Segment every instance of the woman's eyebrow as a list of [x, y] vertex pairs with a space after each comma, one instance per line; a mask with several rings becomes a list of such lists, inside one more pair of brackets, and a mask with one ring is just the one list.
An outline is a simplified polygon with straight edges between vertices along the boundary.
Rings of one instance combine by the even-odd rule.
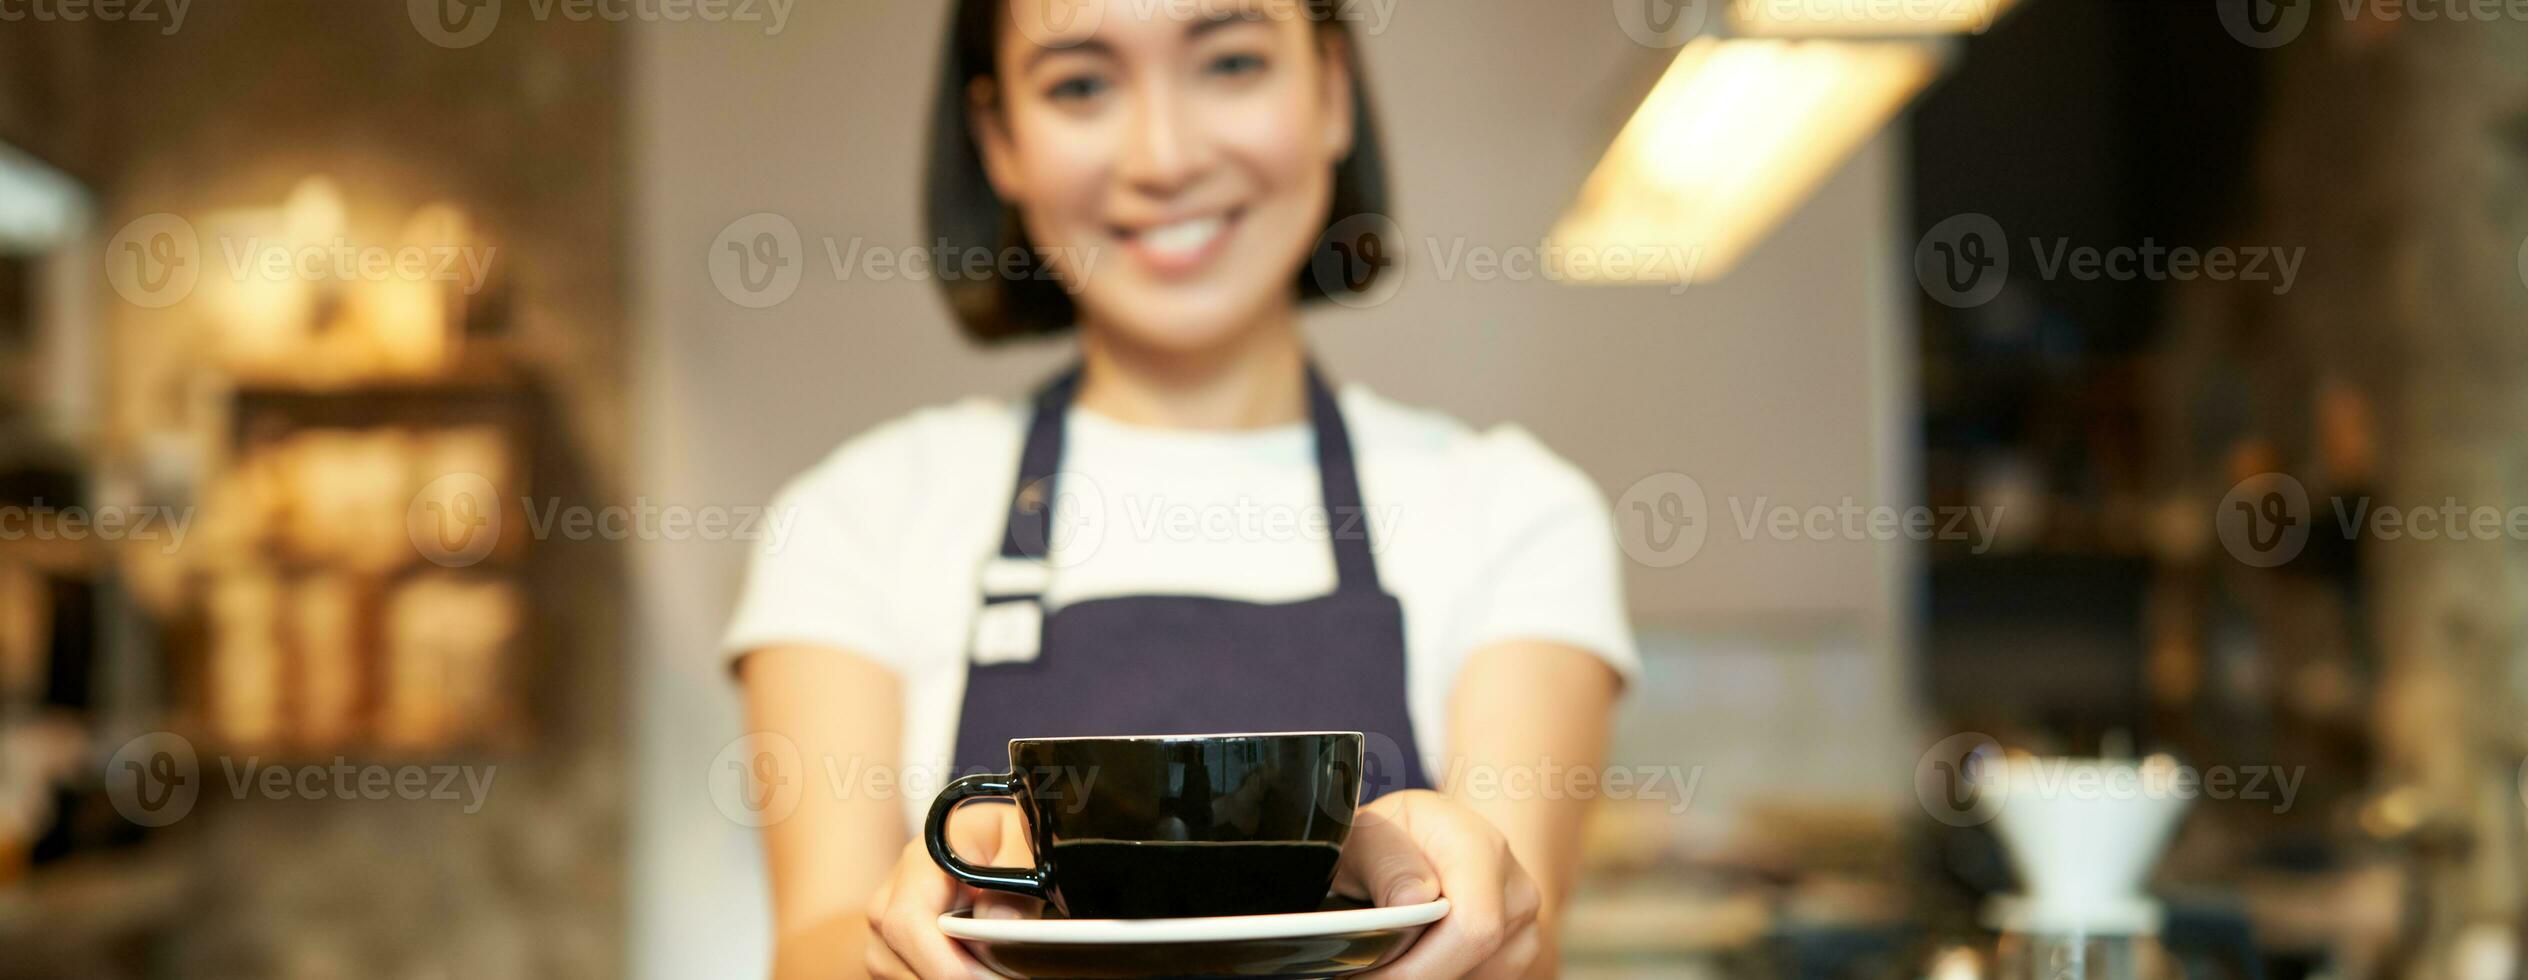
[[[1197, 41], [1211, 34], [1231, 27], [1271, 20], [1270, 15], [1250, 4], [1242, 4], [1237, 8], [1212, 14], [1197, 20], [1186, 28], [1188, 41]], [[1039, 46], [1028, 52], [1021, 67], [1021, 71], [1031, 71], [1044, 60], [1060, 55], [1083, 53], [1096, 56], [1113, 58], [1115, 53], [1113, 47], [1103, 39], [1093, 37], [1058, 47]]]
[[1266, 13], [1249, 3], [1243, 3], [1234, 9], [1211, 13], [1189, 26], [1186, 35], [1188, 40], [1199, 40], [1213, 33], [1234, 26], [1271, 19]]
[[1102, 39], [1088, 38], [1078, 42], [1057, 47], [1035, 46], [1027, 54], [1021, 66], [1022, 73], [1032, 71], [1043, 61], [1058, 56], [1083, 53], [1100, 57], [1111, 58], [1115, 55], [1112, 46]]

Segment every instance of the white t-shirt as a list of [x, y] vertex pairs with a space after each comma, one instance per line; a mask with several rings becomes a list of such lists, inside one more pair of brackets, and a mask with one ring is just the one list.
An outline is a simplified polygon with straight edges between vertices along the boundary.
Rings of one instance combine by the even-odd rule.
[[[913, 826], [950, 772], [983, 564], [998, 554], [1030, 406], [1024, 401], [969, 400], [912, 413], [859, 435], [786, 487], [773, 506], [790, 531], [760, 543], [723, 651], [731, 657], [779, 644], [850, 650], [894, 669], [905, 689], [901, 795]], [[1605, 499], [1585, 476], [1516, 426], [1479, 433], [1440, 413], [1403, 407], [1350, 384], [1338, 396], [1352, 440], [1381, 585], [1399, 598], [1405, 617], [1408, 707], [1427, 773], [1442, 779], [1446, 708], [1456, 675], [1475, 650], [1506, 640], [1546, 640], [1590, 651], [1631, 680], [1639, 664], [1624, 609], [1616, 540]], [[1084, 599], [1139, 595], [1199, 595], [1255, 602], [1284, 602], [1328, 594], [1336, 577], [1310, 429], [1303, 423], [1250, 431], [1193, 432], [1135, 427], [1075, 407], [1069, 414], [1054, 516], [1046, 608]]]

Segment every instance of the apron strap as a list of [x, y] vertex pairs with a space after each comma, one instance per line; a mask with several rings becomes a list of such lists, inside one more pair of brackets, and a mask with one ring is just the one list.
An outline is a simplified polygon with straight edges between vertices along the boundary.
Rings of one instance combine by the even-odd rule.
[[1306, 377], [1323, 504], [1328, 514], [1328, 527], [1338, 575], [1338, 592], [1377, 593], [1383, 592], [1374, 560], [1369, 521], [1357, 478], [1356, 459], [1350, 442], [1347, 425], [1334, 394], [1312, 361], [1306, 365]]
[[1051, 510], [1057, 495], [1056, 479], [1063, 454], [1065, 420], [1080, 380], [1081, 368], [1072, 367], [1045, 384], [1034, 397], [1031, 419], [1024, 443], [1000, 552], [1002, 558], [1044, 562], [1049, 556]]
[[[1371, 593], [1382, 592], [1347, 426], [1332, 391], [1311, 361], [1305, 370], [1309, 416], [1313, 432], [1317, 466], [1338, 579], [1337, 591]], [[1057, 478], [1062, 460], [1065, 424], [1082, 372], [1075, 366], [1046, 384], [1036, 395], [1005, 526], [999, 558], [1042, 565], [1049, 557], [1051, 513], [1058, 496]], [[987, 600], [1040, 589], [996, 590], [986, 576]]]

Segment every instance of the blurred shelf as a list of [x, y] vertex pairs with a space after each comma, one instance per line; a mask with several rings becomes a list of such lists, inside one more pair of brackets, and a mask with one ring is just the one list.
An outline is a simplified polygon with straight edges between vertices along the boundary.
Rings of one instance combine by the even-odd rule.
[[176, 919], [195, 880], [191, 865], [159, 846], [145, 849], [83, 856], [33, 869], [26, 878], [0, 886], [0, 947], [15, 950], [53, 946], [76, 946], [152, 928]]
[[337, 384], [314, 384], [243, 378], [231, 389], [233, 437], [240, 443], [297, 429], [325, 427], [362, 428], [385, 426], [445, 427], [452, 425], [485, 424], [521, 428], [531, 424], [539, 391], [532, 375], [503, 358], [478, 357], [447, 373], [425, 377], [381, 377]]
[[106, 544], [92, 538], [84, 541], [53, 538], [18, 537], [0, 539], [0, 563], [23, 564], [53, 577], [77, 579], [94, 577], [107, 563]]

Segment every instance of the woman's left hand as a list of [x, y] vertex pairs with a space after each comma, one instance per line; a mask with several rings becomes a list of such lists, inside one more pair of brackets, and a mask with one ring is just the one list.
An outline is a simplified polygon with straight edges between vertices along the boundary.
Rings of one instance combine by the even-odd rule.
[[1337, 877], [1337, 891], [1388, 906], [1415, 904], [1446, 896], [1452, 905], [1448, 915], [1426, 931], [1403, 958], [1365, 976], [1369, 980], [1396, 978], [1513, 978], [1526, 976], [1543, 946], [1539, 922], [1541, 890], [1516, 858], [1503, 834], [1480, 814], [1449, 797], [1425, 789], [1386, 794], [1360, 810], [1343, 853]]

